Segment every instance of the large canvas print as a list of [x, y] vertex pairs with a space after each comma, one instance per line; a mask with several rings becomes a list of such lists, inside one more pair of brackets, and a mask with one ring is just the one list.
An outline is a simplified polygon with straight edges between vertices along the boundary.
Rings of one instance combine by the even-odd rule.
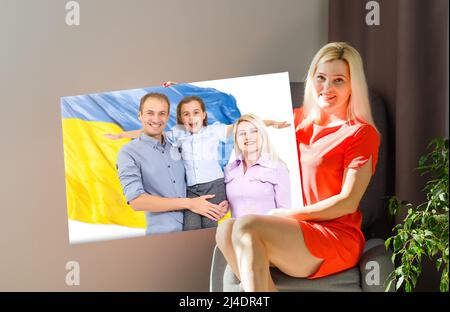
[[69, 236], [70, 244], [146, 235], [153, 235], [214, 227], [223, 220], [230, 217], [237, 218], [246, 214], [263, 214], [274, 207], [295, 208], [302, 204], [300, 181], [288, 72], [255, 76], [187, 83], [167, 83], [160, 86], [66, 97], [61, 98]]

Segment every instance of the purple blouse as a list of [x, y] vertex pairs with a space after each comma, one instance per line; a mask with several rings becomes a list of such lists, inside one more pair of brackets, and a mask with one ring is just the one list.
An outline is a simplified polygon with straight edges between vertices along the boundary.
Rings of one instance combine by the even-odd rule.
[[269, 210], [277, 208], [291, 208], [289, 171], [284, 163], [280, 162], [274, 162], [263, 156], [244, 173], [243, 160], [239, 159], [226, 166], [224, 172], [227, 198], [231, 208], [231, 217], [236, 218], [250, 214], [266, 214]]

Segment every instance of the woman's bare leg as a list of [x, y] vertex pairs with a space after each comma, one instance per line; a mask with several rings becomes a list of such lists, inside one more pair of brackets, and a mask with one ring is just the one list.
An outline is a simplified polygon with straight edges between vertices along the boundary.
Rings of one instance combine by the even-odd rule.
[[264, 245], [258, 234], [254, 231], [250, 231], [246, 228], [238, 223], [233, 228], [232, 240], [236, 255], [238, 267], [241, 274], [241, 281], [245, 291], [266, 291], [270, 290], [275, 291], [276, 289], [270, 274], [270, 263], [266, 254], [266, 250]]
[[269, 267], [271, 263], [283, 272], [288, 275], [296, 277], [306, 277], [315, 272], [323, 261], [311, 255], [304, 242], [300, 226], [296, 220], [275, 216], [253, 215], [242, 217], [236, 220], [232, 227], [232, 245], [236, 256], [234, 264], [237, 265], [243, 287], [247, 291], [265, 291], [274, 290], [273, 280], [270, 275]]
[[240, 279], [239, 269], [238, 269], [235, 252], [232, 243], [232, 232], [233, 226], [236, 220], [231, 218], [226, 220], [225, 220], [220, 223], [217, 228], [216, 235], [216, 242], [218, 246], [225, 258], [227, 262], [238, 279]]

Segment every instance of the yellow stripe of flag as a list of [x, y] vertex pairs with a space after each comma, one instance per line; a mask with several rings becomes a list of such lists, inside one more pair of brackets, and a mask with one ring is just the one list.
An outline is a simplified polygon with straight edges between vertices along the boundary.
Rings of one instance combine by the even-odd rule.
[[80, 119], [62, 118], [64, 150], [68, 219], [97, 224], [113, 224], [130, 227], [146, 228], [145, 213], [135, 211], [127, 204], [118, 179], [116, 167], [116, 157], [121, 147], [129, 141], [128, 139], [112, 140], [104, 137], [104, 133], [117, 133], [123, 130], [116, 125], [108, 122], [86, 121]]

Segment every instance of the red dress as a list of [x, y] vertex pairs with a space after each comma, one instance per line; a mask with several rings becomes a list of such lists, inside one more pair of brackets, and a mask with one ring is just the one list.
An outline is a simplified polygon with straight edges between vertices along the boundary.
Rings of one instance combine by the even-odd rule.
[[[300, 163], [300, 171], [304, 205], [310, 205], [340, 193], [343, 181], [344, 168], [356, 168], [362, 166], [372, 157], [372, 174], [374, 173], [377, 161], [380, 138], [378, 133], [374, 127], [363, 122], [350, 122], [343, 125], [330, 127], [313, 124], [301, 125], [300, 110], [295, 110], [296, 134]], [[322, 221], [299, 221], [307, 248], [313, 256], [324, 260], [318, 270], [307, 278], [311, 279], [322, 277], [348, 269], [357, 265], [364, 248], [365, 240], [361, 228], [362, 216], [359, 209], [355, 212], [332, 220]]]

